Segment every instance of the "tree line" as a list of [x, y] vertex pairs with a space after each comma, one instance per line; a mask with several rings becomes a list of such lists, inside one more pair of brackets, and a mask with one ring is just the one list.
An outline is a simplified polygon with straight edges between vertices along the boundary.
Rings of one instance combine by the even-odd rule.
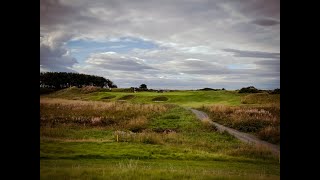
[[47, 87], [56, 89], [60, 89], [69, 87], [76, 86], [80, 88], [84, 86], [92, 86], [113, 88], [117, 88], [117, 85], [116, 85], [110, 80], [103, 77], [92, 75], [81, 74], [77, 73], [65, 72], [40, 72], [40, 87]]
[[253, 86], [248, 86], [250, 87], [244, 87], [239, 90], [238, 93], [253, 93], [268, 92], [270, 94], [280, 94], [280, 88], [277, 88], [273, 90], [262, 90], [258, 89]]

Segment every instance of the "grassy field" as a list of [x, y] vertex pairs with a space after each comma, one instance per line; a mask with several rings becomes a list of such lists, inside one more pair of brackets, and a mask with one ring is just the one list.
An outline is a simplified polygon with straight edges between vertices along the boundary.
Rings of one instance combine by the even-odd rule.
[[[199, 108], [206, 107], [216, 104], [235, 107], [250, 106], [250, 107], [260, 105], [251, 98], [247, 99], [247, 94], [240, 94], [230, 91], [183, 91], [159, 93], [149, 92], [128, 93], [122, 92], [87, 92], [77, 88], [71, 88], [40, 97], [40, 179], [279, 179], [280, 169], [279, 157], [263, 147], [255, 146], [243, 143], [226, 133], [219, 133], [213, 126], [199, 121], [190, 111], [186, 110], [183, 106], [190, 106]], [[167, 100], [163, 98], [155, 98], [165, 95], [168, 101], [158, 102], [158, 100]], [[267, 103], [259, 101], [261, 106]], [[246, 98], [246, 105], [242, 102]]]
[[[61, 98], [76, 100], [89, 100], [109, 102], [116, 101], [125, 101], [135, 103], [156, 103], [161, 104], [170, 103], [179, 105], [183, 106], [194, 107], [198, 107], [204, 104], [209, 104], [216, 103], [214, 104], [237, 105], [241, 105], [241, 97], [245, 96], [245, 94], [240, 94], [234, 91], [179, 91], [159, 93], [155, 92], [139, 92], [135, 93], [129, 92], [118, 92], [114, 90], [116, 92], [101, 91], [94, 91], [92, 90], [88, 91], [78, 88], [73, 87], [56, 92], [44, 97]], [[160, 98], [159, 100], [156, 98]]]

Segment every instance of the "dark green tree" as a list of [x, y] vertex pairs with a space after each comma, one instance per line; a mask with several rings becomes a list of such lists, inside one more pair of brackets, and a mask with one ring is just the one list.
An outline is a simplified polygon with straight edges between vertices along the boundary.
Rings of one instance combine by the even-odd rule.
[[139, 88], [142, 89], [147, 89], [147, 85], [145, 84], [141, 84]]
[[67, 72], [40, 72], [40, 85], [43, 86], [57, 89], [66, 88], [72, 86], [82, 87], [83, 86], [91, 86], [104, 87], [104, 86], [113, 88], [117, 88], [117, 87], [113, 82], [108, 79], [106, 79], [103, 77], [83, 74]]

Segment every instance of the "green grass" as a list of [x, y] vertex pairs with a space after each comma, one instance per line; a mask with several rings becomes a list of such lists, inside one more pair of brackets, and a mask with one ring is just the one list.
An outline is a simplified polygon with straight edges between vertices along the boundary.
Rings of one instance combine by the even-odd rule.
[[164, 96], [160, 96], [153, 98], [152, 101], [168, 101], [168, 98]]
[[[181, 91], [164, 93], [160, 96], [169, 97], [167, 102], [153, 102], [152, 98], [159, 97], [159, 93], [147, 92], [128, 93], [122, 92], [100, 92], [82, 93], [77, 87], [69, 90], [65, 90], [41, 97], [40, 104], [40, 179], [47, 179], [279, 179], [280, 169], [279, 157], [267, 149], [243, 143], [226, 133], [220, 133], [206, 124], [199, 121], [194, 114], [181, 106], [188, 106], [201, 107], [204, 103], [209, 105], [214, 103], [239, 106], [244, 95], [240, 95], [235, 92], [227, 91]], [[120, 98], [129, 95], [135, 95], [133, 99], [128, 98], [126, 102], [115, 102]], [[70, 100], [65, 99], [81, 99], [86, 101]], [[113, 96], [109, 100], [102, 97]], [[56, 99], [51, 97], [58, 97], [63, 99]]]
[[137, 96], [131, 95], [126, 95], [121, 97], [117, 100], [130, 100], [136, 97]]
[[259, 165], [247, 163], [233, 162], [226, 162], [222, 163], [214, 161], [175, 160], [136, 160], [132, 159], [112, 160], [83, 159], [78, 161], [70, 160], [43, 160], [39, 163], [41, 167], [40, 172], [40, 179], [113, 179], [117, 180], [138, 179], [205, 179], [279, 179], [278, 167], [267, 164], [259, 164]]
[[107, 96], [101, 97], [101, 99], [111, 99], [117, 97], [113, 95], [111, 95]]
[[[237, 105], [241, 105], [241, 97], [246, 96], [246, 94], [240, 94], [235, 91], [183, 91], [165, 92], [160, 94], [156, 92], [138, 92], [134, 93], [130, 92], [115, 92], [114, 93], [115, 89], [110, 92], [101, 92], [83, 93], [80, 88], [72, 88], [68, 89], [65, 89], [48, 95], [44, 95], [44, 97], [61, 98], [71, 99], [78, 100], [86, 100], [103, 101], [103, 97], [117, 96], [107, 101], [126, 100], [127, 102], [138, 103], [156, 103], [160, 104], [167, 103], [175, 104], [188, 107], [199, 107], [204, 104], [214, 104]], [[165, 96], [168, 101], [160, 100], [165, 102], [154, 102], [153, 98], [157, 98], [160, 96]]]
[[[227, 178], [231, 177], [236, 178], [253, 178], [262, 177], [275, 179], [279, 179], [279, 164], [274, 161], [259, 160], [242, 157], [234, 157], [217, 153], [209, 153], [205, 151], [188, 148], [181, 148], [173, 146], [153, 145], [149, 144], [106, 142], [108, 143], [92, 142], [58, 142], [45, 140], [40, 142], [40, 171], [41, 179], [56, 178], [66, 178], [70, 177], [84, 179], [87, 175], [87, 178], [121, 178], [134, 179], [138, 178], [147, 179], [151, 177], [157, 179], [163, 178], [172, 179], [176, 177], [184, 178], [201, 179], [216, 177], [220, 177]], [[104, 170], [104, 174], [101, 174], [102, 170]], [[161, 174], [166, 173], [166, 175]]]
[[201, 128], [201, 124], [199, 120], [198, 122], [195, 117], [190, 111], [187, 111], [183, 108], [178, 106], [171, 109], [165, 113], [161, 115], [154, 118], [153, 119], [151, 123], [151, 127], [154, 131], [158, 132], [162, 132], [165, 130], [172, 130], [180, 132], [193, 131], [197, 130]]

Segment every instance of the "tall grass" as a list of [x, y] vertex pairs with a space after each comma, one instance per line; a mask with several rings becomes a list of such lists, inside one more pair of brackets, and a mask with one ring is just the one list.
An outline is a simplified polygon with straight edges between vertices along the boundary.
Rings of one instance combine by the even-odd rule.
[[244, 104], [279, 104], [280, 102], [280, 94], [274, 94], [262, 93], [258, 93], [256, 94], [250, 94], [245, 96], [241, 98], [241, 103]]
[[148, 118], [150, 118], [160, 113], [166, 112], [168, 108], [164, 105], [146, 104], [133, 104], [117, 102], [105, 102], [87, 101], [71, 100], [59, 99], [42, 98], [40, 101], [40, 125], [50, 124], [52, 125], [64, 123], [67, 124], [75, 124], [89, 126], [107, 126], [118, 129], [128, 129], [134, 131], [139, 131], [145, 128], [148, 122]]
[[280, 142], [280, 106], [275, 104], [267, 104], [269, 105], [247, 106], [236, 106], [238, 107], [233, 106], [219, 105], [203, 106], [201, 109], [207, 112], [211, 118], [213, 120], [226, 126], [237, 129], [244, 132], [249, 132], [253, 133], [262, 139], [277, 144]]
[[[104, 164], [110, 161], [118, 162], [125, 159], [135, 159], [146, 160], [157, 163], [160, 162], [166, 163], [170, 160], [179, 160], [177, 167], [179, 167], [187, 161], [193, 160], [199, 163], [199, 167], [206, 168], [202, 163], [207, 162], [212, 162], [222, 165], [239, 163], [258, 166], [265, 164], [262, 168], [268, 168], [272, 166], [274, 170], [271, 174], [277, 173], [278, 162], [274, 156], [268, 150], [242, 143], [230, 135], [216, 132], [216, 128], [208, 122], [201, 123], [195, 116], [195, 115], [183, 108], [173, 105], [151, 104], [139, 104], [116, 102], [102, 102], [41, 98], [40, 103], [40, 152], [41, 162], [57, 161], [57, 164], [67, 159], [77, 164], [82, 162], [89, 167], [84, 167], [83, 172], [92, 166], [87, 163], [92, 161], [93, 167], [97, 161], [102, 160]], [[144, 174], [144, 170], [141, 170], [140, 166], [133, 162], [126, 164], [114, 164], [115, 168], [125, 168], [119, 170], [120, 174], [131, 170], [127, 175], [128, 179], [135, 177], [131, 172]], [[56, 171], [42, 171], [42, 175], [49, 177], [63, 177], [63, 174], [80, 173], [75, 177], [82, 177], [81, 172], [74, 169], [63, 171], [61, 176]], [[214, 109], [220, 109], [221, 112], [240, 113], [244, 112], [233, 110], [226, 106], [212, 107]], [[244, 113], [268, 117], [268, 113], [260, 110], [251, 110]], [[55, 168], [51, 163], [47, 168], [42, 165], [43, 169]], [[97, 168], [91, 168], [93, 174], [97, 173]], [[248, 171], [239, 165], [239, 171]], [[181, 170], [181, 175], [186, 171], [185, 166]], [[261, 173], [263, 171], [257, 168], [257, 172]], [[208, 178], [212, 177], [209, 172]], [[158, 169], [156, 166], [152, 171]], [[172, 174], [177, 173], [172, 170]], [[159, 177], [163, 177], [160, 172]], [[220, 174], [223, 177], [225, 173]], [[102, 177], [98, 175], [94, 177]], [[271, 130], [264, 130], [268, 132]]]

